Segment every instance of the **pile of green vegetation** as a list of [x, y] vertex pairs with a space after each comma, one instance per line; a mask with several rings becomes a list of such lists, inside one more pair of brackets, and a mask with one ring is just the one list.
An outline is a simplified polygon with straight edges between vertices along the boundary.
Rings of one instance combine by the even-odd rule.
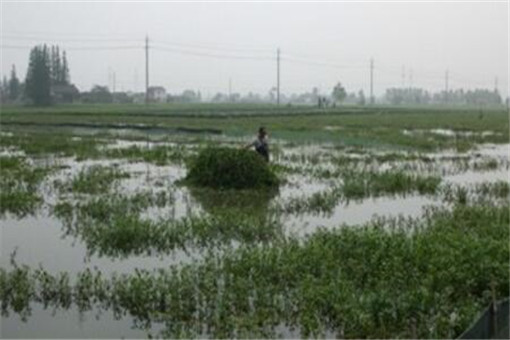
[[193, 185], [204, 187], [241, 189], [254, 188], [274, 187], [278, 185], [278, 179], [265, 160], [256, 153], [245, 149], [237, 149], [222, 147], [209, 147], [202, 150], [195, 159], [191, 161], [190, 168], [186, 180]]

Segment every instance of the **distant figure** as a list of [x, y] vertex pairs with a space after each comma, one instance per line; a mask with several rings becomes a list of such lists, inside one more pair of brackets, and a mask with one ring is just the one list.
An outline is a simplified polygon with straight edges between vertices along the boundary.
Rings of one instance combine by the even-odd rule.
[[267, 162], [269, 162], [269, 157], [268, 136], [266, 130], [264, 127], [260, 127], [258, 131], [258, 134], [256, 140], [246, 146], [246, 148], [249, 148], [254, 147], [256, 152], [263, 157], [266, 161]]

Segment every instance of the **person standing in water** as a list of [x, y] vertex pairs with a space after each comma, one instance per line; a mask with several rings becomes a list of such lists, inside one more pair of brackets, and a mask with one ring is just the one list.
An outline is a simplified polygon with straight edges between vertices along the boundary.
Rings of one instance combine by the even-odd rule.
[[258, 134], [256, 140], [246, 146], [246, 148], [249, 148], [254, 147], [256, 152], [263, 157], [266, 161], [267, 162], [269, 162], [269, 157], [268, 136], [265, 127], [260, 127], [258, 131]]

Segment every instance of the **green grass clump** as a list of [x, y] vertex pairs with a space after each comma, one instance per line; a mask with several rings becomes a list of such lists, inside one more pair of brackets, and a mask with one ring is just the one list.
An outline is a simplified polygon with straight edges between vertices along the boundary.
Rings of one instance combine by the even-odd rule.
[[116, 168], [102, 166], [96, 165], [97, 166], [92, 166], [80, 171], [72, 180], [70, 184], [70, 188], [72, 192], [76, 193], [95, 194], [99, 194], [108, 192], [112, 186], [117, 183], [120, 179], [129, 177], [129, 174], [123, 172]]
[[247, 188], [273, 187], [278, 185], [278, 178], [262, 157], [255, 152], [243, 149], [236, 149], [221, 147], [209, 147], [202, 150], [192, 162], [186, 179], [190, 183], [201, 187], [224, 188], [242, 189]]
[[22, 132], [10, 137], [6, 136], [0, 136], [0, 146], [20, 149], [28, 155], [35, 156], [46, 156], [52, 154], [58, 156], [75, 157], [79, 160], [98, 157], [100, 153], [99, 148], [105, 142], [101, 142], [91, 137], [72, 138], [72, 135], [59, 132], [55, 133], [39, 132], [31, 132], [33, 133]]
[[106, 156], [110, 158], [124, 158], [136, 161], [142, 161], [159, 165], [166, 165], [172, 163], [180, 163], [184, 161], [187, 156], [185, 148], [181, 146], [156, 146], [152, 148], [144, 148], [137, 146], [133, 146], [128, 148], [113, 149], [106, 151]]
[[486, 182], [478, 183], [473, 186], [465, 186], [448, 183], [441, 187], [439, 191], [444, 201], [449, 203], [462, 204], [474, 203], [481, 204], [508, 203], [510, 200], [510, 185], [508, 182], [499, 180], [495, 182]]
[[33, 212], [39, 207], [43, 200], [38, 193], [38, 187], [41, 182], [49, 172], [49, 168], [41, 168], [30, 165], [24, 158], [18, 157], [8, 157], [0, 157], [0, 214], [2, 215], [8, 212], [12, 213], [18, 217], [22, 217]]
[[424, 176], [416, 174], [408, 174], [402, 171], [387, 170], [382, 172], [378, 172], [371, 170], [357, 170], [349, 169], [334, 172], [335, 175], [342, 177], [342, 182], [337, 183], [322, 191], [316, 192], [311, 195], [304, 195], [290, 198], [282, 202], [276, 206], [276, 211], [287, 214], [300, 214], [304, 213], [321, 214], [330, 214], [340, 202], [348, 202], [351, 200], [361, 200], [370, 197], [393, 196], [411, 194], [430, 195], [434, 194], [438, 191], [441, 178], [437, 176]]
[[180, 219], [168, 218], [152, 219], [141, 216], [151, 206], [166, 207], [172, 198], [167, 196], [163, 191], [158, 193], [138, 193], [132, 196], [114, 195], [100, 196], [83, 203], [79, 202], [74, 204], [67, 202], [61, 202], [53, 207], [53, 214], [63, 223], [66, 236], [80, 238], [87, 245], [87, 254], [112, 257], [125, 257], [142, 254], [146, 255], [170, 253], [178, 249], [184, 250], [228, 245], [233, 241], [241, 242], [245, 244], [267, 243], [279, 240], [282, 236], [282, 229], [277, 220], [271, 220], [264, 217], [247, 213], [231, 212], [224, 210], [219, 210], [213, 215], [200, 216], [196, 215], [190, 215]]
[[436, 191], [442, 179], [437, 176], [424, 176], [412, 174], [408, 174], [402, 171], [396, 171], [388, 170], [383, 172], [371, 172], [373, 171], [364, 172], [348, 171], [343, 176], [342, 191], [346, 199], [353, 198], [361, 198], [371, 196], [376, 197], [385, 194], [396, 194], [409, 193], [415, 191], [421, 194], [434, 194]]

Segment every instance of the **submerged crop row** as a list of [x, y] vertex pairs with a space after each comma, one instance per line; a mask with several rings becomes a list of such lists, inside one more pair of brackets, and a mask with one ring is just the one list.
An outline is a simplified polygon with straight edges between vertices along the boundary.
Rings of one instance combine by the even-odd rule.
[[155, 271], [136, 270], [134, 274], [114, 275], [106, 278], [99, 272], [84, 271], [72, 279], [65, 273], [50, 274], [42, 269], [34, 270], [14, 264], [14, 268], [0, 270], [0, 294], [3, 316], [12, 311], [29, 318], [32, 303], [39, 303], [58, 310], [74, 306], [83, 311], [97, 308], [111, 310], [117, 317], [127, 313], [135, 317], [137, 326], [148, 327], [152, 322], [166, 325], [161, 335], [169, 337], [189, 337], [208, 336], [217, 338], [285, 336], [278, 331], [296, 329], [303, 336], [324, 337], [327, 331], [337, 337], [358, 338], [453, 338], [459, 335], [494, 295], [497, 299], [508, 295], [509, 205], [457, 205], [451, 210], [440, 208], [431, 209], [420, 219], [397, 222], [374, 222], [361, 227], [345, 227], [334, 230], [321, 230], [303, 240], [288, 238], [275, 245], [241, 246], [219, 253], [212, 252], [202, 260], [188, 264]]

